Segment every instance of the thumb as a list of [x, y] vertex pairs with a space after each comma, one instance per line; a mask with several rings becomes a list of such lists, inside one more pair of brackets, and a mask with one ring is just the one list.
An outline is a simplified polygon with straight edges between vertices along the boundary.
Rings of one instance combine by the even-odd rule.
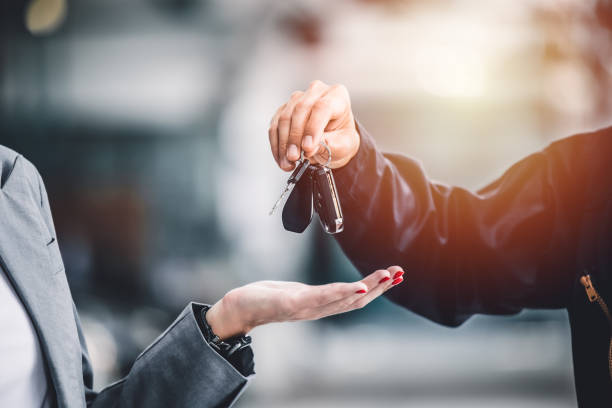
[[[359, 137], [356, 130], [344, 129], [340, 129], [324, 133], [321, 141], [324, 142], [320, 146], [313, 158], [316, 163], [323, 165], [327, 165], [331, 168], [339, 167], [338, 164], [347, 162], [347, 159], [355, 149], [356, 144], [358, 147]], [[326, 144], [328, 148], [325, 147]]]

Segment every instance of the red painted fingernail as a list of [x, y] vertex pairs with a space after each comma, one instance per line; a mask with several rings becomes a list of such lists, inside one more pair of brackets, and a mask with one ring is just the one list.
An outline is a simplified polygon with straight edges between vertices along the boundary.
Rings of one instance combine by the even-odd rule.
[[400, 271], [396, 272], [393, 278], [396, 279], [397, 279], [403, 275], [404, 273], [404, 271]]
[[362, 289], [359, 290], [355, 292], [358, 294], [362, 294], [366, 293], [366, 290]]
[[378, 284], [383, 283], [387, 281], [390, 280], [390, 277], [386, 277], [382, 278], [379, 282], [380, 283]]
[[400, 277], [395, 279], [394, 279], [392, 283], [392, 285], [396, 285], [402, 282], [403, 280], [404, 279]]

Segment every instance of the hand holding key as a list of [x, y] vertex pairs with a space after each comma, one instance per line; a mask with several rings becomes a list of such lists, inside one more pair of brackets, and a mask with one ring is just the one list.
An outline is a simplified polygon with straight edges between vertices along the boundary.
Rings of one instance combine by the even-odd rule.
[[334, 169], [344, 166], [354, 157], [359, 148], [360, 139], [356, 129], [349, 96], [347, 89], [341, 85], [330, 86], [320, 81], [313, 81], [305, 92], [299, 91], [294, 92], [288, 102], [282, 105], [277, 111], [271, 121], [269, 131], [269, 140], [273, 156], [279, 166], [286, 171], [292, 170], [303, 152], [312, 163], [324, 164], [328, 158], [326, 150], [319, 144], [323, 140], [329, 146], [333, 159], [327, 166]]

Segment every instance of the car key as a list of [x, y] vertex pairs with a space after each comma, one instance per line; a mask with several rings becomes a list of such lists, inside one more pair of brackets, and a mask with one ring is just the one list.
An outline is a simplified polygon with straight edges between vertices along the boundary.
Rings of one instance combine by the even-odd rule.
[[303, 176], [310, 165], [310, 161], [305, 158], [301, 158], [297, 163], [296, 167], [292, 173], [287, 181], [287, 184], [281, 195], [274, 205], [268, 215], [272, 215], [280, 204], [286, 195], [292, 191], [296, 184], [301, 178]]
[[340, 201], [332, 171], [328, 166], [331, 161], [331, 150], [325, 142], [321, 142], [321, 146], [328, 151], [328, 161], [322, 165], [316, 163], [312, 164], [303, 156], [297, 163], [296, 167], [289, 178], [286, 187], [270, 212], [272, 214], [287, 194], [291, 194], [284, 207], [282, 216], [283, 224], [286, 230], [299, 233], [303, 232], [311, 222], [313, 210], [317, 212], [322, 226], [327, 233], [334, 234], [344, 230], [344, 221]]
[[282, 210], [282, 222], [284, 229], [291, 232], [300, 233], [304, 232], [311, 222], [313, 215], [313, 184], [312, 175], [317, 165], [310, 165], [299, 181], [295, 183], [295, 186], [286, 201]]
[[317, 165], [312, 169], [313, 189], [313, 195], [314, 207], [318, 214], [321, 223], [325, 231], [330, 234], [334, 234], [343, 231], [344, 223], [341, 205], [335, 182], [333, 175], [332, 170], [326, 166], [321, 166]]

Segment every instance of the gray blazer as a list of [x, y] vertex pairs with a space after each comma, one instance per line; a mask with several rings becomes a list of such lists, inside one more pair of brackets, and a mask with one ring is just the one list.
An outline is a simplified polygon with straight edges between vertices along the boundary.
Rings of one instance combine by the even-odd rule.
[[37, 332], [46, 363], [49, 382], [54, 390], [58, 407], [230, 407], [243, 391], [249, 379], [245, 377], [208, 345], [197, 324], [192, 305], [188, 305], [171, 326], [140, 354], [126, 377], [98, 392], [93, 391], [92, 369], [79, 320], [66, 278], [44, 185], [36, 168], [23, 157], [11, 150], [0, 145], [0, 262], [27, 310]]

